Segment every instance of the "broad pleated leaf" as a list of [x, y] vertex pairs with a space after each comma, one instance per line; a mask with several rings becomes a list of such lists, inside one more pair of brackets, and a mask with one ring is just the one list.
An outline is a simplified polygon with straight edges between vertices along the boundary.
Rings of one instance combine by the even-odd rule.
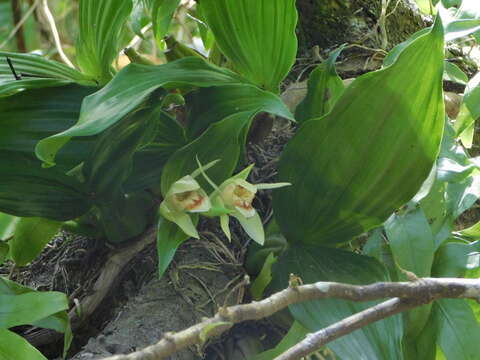
[[24, 217], [43, 217], [58, 220], [72, 219], [84, 214], [90, 206], [84, 186], [73, 178], [65, 175], [59, 170], [42, 168], [40, 161], [12, 152], [0, 151], [0, 211], [9, 214]]
[[[19, 152], [30, 155], [34, 153], [37, 142], [46, 137], [51, 136], [73, 126], [78, 119], [81, 103], [84, 97], [94, 92], [96, 88], [74, 85], [69, 85], [43, 89], [33, 89], [5, 98], [0, 98], [0, 129], [0, 150], [5, 150]], [[89, 138], [79, 138], [72, 141], [62, 149], [58, 156], [59, 164], [73, 167], [85, 160], [93, 144], [93, 140]]]
[[171, 156], [179, 149], [187, 144], [184, 128], [172, 117], [164, 112], [159, 112], [157, 122], [158, 129], [156, 135], [152, 142], [134, 154], [132, 173], [124, 185], [125, 191], [130, 192], [153, 187], [156, 188], [159, 186], [163, 167]]
[[97, 134], [114, 124], [140, 104], [155, 90], [161, 87], [170, 89], [184, 86], [205, 87], [245, 83], [244, 79], [230, 71], [211, 65], [199, 58], [191, 57], [162, 65], [154, 66], [131, 64], [121, 70], [111, 82], [98, 92], [87, 97], [82, 105], [80, 118], [76, 125], [65, 131], [41, 141], [36, 148], [37, 156], [46, 163], [53, 165], [57, 151], [74, 136], [89, 136]]
[[187, 134], [190, 139], [195, 138], [210, 125], [227, 117], [236, 113], [247, 111], [252, 111], [256, 112], [261, 111], [267, 112], [293, 120], [293, 116], [283, 102], [274, 94], [270, 92], [264, 91], [252, 85], [243, 84], [241, 85], [229, 85], [218, 87], [203, 88], [189, 95], [186, 99], [188, 109], [187, 124], [188, 122]]
[[[108, 198], [118, 193], [126, 180], [131, 173], [133, 164], [133, 158], [136, 151], [152, 138], [156, 131], [155, 127], [156, 123], [155, 119], [158, 115], [152, 108], [140, 110], [116, 124], [101, 135], [95, 145], [93, 150], [86, 160], [82, 169], [89, 192], [95, 193], [95, 199]], [[156, 166], [156, 164], [151, 164], [151, 166]]]
[[77, 41], [77, 61], [83, 72], [91, 76], [101, 84], [104, 84], [112, 78], [113, 74], [112, 64], [121, 49], [120, 41], [124, 32], [124, 25], [132, 9], [132, 0], [125, 0], [121, 1], [111, 0], [81, 0], [79, 3], [79, 37]]
[[21, 218], [16, 227], [14, 236], [9, 243], [11, 257], [17, 266], [24, 266], [31, 262], [43, 249], [48, 242], [57, 234], [61, 226], [60, 222], [38, 217], [36, 218]]
[[318, 66], [310, 75], [308, 81], [308, 89], [306, 97], [297, 107], [295, 111], [295, 117], [297, 121], [302, 122], [311, 119], [320, 117], [328, 113], [331, 109], [344, 90], [344, 85], [342, 80], [337, 74], [335, 66], [335, 62], [343, 47], [340, 47], [329, 56], [328, 60]]
[[43, 356], [41, 352], [31, 345], [26, 339], [19, 335], [11, 331], [4, 329], [0, 329], [0, 337], [2, 340], [0, 343], [0, 360], [22, 359], [37, 360], [47, 360], [47, 358]]
[[[216, 160], [220, 160], [218, 164], [209, 169], [208, 175], [216, 184], [220, 184], [232, 174], [237, 165], [243, 144], [241, 138], [242, 130], [248, 126], [255, 113], [251, 112], [244, 112], [235, 114], [211, 125], [200, 137], [177, 151], [168, 161], [163, 170], [161, 182], [161, 192], [165, 195], [172, 184], [184, 176], [190, 174], [198, 168], [197, 157], [202, 164], [207, 164]], [[205, 180], [200, 177], [196, 179], [202, 186], [206, 184]], [[205, 188], [210, 190], [210, 185]]]
[[433, 303], [433, 317], [432, 321], [436, 325], [437, 333], [437, 342], [443, 352], [447, 360], [476, 360], [480, 359], [480, 354], [478, 351], [478, 345], [480, 341], [480, 324], [476, 321], [474, 313], [466, 300], [458, 299], [443, 299]]
[[202, 0], [199, 5], [204, 16], [215, 37], [217, 44], [221, 50], [232, 63], [236, 70], [258, 86], [274, 92], [278, 92], [279, 84], [288, 73], [295, 60], [297, 47], [297, 41], [295, 33], [297, 18], [297, 13], [294, 0], [238, 0], [234, 1], [228, 0]]
[[152, 17], [153, 30], [157, 41], [161, 41], [167, 33], [173, 16], [177, 8], [180, 3], [180, 0], [153, 0], [152, 3], [151, 17]]
[[443, 33], [441, 23], [438, 18], [432, 31], [418, 38], [402, 51], [394, 64], [381, 70], [360, 76], [347, 88], [330, 113], [323, 117], [305, 122], [283, 152], [279, 166], [279, 180], [293, 183], [290, 187], [277, 190], [274, 196], [274, 211], [278, 222], [288, 241], [331, 244], [346, 241], [359, 234], [383, 223], [391, 213], [413, 197], [429, 174], [438, 153], [444, 124], [444, 109], [442, 87], [443, 61]]
[[[333, 281], [337, 282], [363, 285], [381, 281], [389, 281], [388, 273], [384, 267], [373, 258], [341, 250], [328, 248], [295, 245], [289, 247], [273, 267], [272, 272], [274, 276], [273, 289], [280, 290], [288, 286], [289, 275], [292, 273], [300, 277], [305, 284], [313, 283], [319, 281]], [[384, 359], [394, 360], [403, 359], [402, 348], [402, 342], [403, 330], [401, 317], [397, 315], [372, 324], [329, 343], [328, 347], [334, 351], [339, 358], [361, 360]], [[310, 332], [316, 331], [360, 311], [372, 306], [377, 302], [368, 302], [358, 303], [335, 299], [323, 299], [289, 306], [291, 314], [299, 322]]]
[[[38, 55], [6, 52], [0, 51], [0, 97], [10, 95], [23, 89], [51, 87], [75, 82], [87, 85], [93, 85], [95, 84], [91, 78], [61, 63], [47, 59]], [[7, 62], [7, 56], [11, 61], [16, 75], [21, 77], [21, 80], [16, 80], [14, 75]]]

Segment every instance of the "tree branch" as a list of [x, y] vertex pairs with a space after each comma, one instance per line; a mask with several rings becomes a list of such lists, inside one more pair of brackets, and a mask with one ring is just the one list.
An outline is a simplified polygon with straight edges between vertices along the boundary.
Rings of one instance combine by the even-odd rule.
[[[168, 333], [156, 344], [139, 351], [126, 355], [118, 355], [106, 358], [103, 360], [152, 360], [163, 359], [184, 348], [196, 344], [202, 344], [208, 339], [219, 335], [230, 329], [234, 324], [248, 320], [258, 320], [269, 316], [293, 304], [316, 299], [334, 298], [360, 302], [390, 298], [394, 298], [347, 318], [308, 337], [308, 341], [314, 347], [319, 344], [323, 345], [334, 339], [351, 332], [370, 323], [405, 310], [443, 298], [464, 298], [473, 299], [480, 302], [480, 279], [440, 278], [422, 278], [417, 281], [389, 283], [383, 282], [363, 286], [329, 282], [318, 282], [313, 284], [297, 286], [291, 285], [286, 289], [276, 293], [261, 301], [219, 309], [216, 315], [178, 333]], [[297, 359], [300, 357], [286, 357], [278, 359]]]

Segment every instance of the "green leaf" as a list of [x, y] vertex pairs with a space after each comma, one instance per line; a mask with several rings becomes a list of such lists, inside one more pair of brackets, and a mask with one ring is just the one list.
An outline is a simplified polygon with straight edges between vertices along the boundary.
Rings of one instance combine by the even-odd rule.
[[336, 60], [343, 48], [342, 46], [330, 55], [326, 62], [322, 63], [313, 70], [308, 79], [308, 89], [307, 94], [303, 101], [298, 105], [295, 111], [295, 117], [297, 121], [302, 122], [314, 118], [320, 117], [328, 113], [333, 107], [336, 102], [343, 92], [345, 87], [342, 80], [338, 75], [336, 71], [335, 64]]
[[[235, 114], [211, 125], [202, 135], [192, 142], [180, 149], [171, 156], [164, 168], [161, 181], [161, 191], [164, 196], [172, 184], [184, 176], [192, 173], [198, 166], [196, 160], [197, 156], [201, 164], [207, 164], [215, 160], [220, 159], [220, 164], [209, 170], [209, 177], [217, 184], [221, 183], [229, 177], [233, 172], [237, 164], [240, 154], [242, 144], [240, 139], [242, 131], [245, 127], [248, 127], [251, 120], [255, 114], [251, 112], [244, 112]], [[197, 180], [204, 189], [207, 184], [204, 179], [199, 177]]]
[[477, 240], [477, 239], [480, 240], [480, 222], [477, 222], [477, 223], [467, 228], [460, 231], [460, 234], [465, 237], [471, 238]]
[[480, 74], [476, 74], [468, 83], [465, 90], [462, 104], [460, 108], [460, 111], [454, 124], [457, 136], [460, 136], [465, 147], [469, 148], [472, 147], [475, 122], [480, 116]]
[[466, 271], [475, 269], [480, 267], [480, 240], [472, 243], [462, 242], [453, 242], [453, 238], [452, 241], [440, 246], [435, 255], [435, 260], [433, 270], [432, 272], [435, 277], [463, 277]]
[[[393, 255], [396, 262], [401, 269], [412, 272], [419, 277], [426, 277], [430, 276], [432, 266], [436, 247], [433, 234], [427, 219], [422, 209], [418, 208], [413, 211], [402, 215], [392, 215], [386, 223], [385, 228]], [[413, 309], [407, 313], [407, 333], [414, 336], [418, 336], [426, 324], [432, 307], [428, 305]]]
[[113, 72], [112, 63], [119, 53], [121, 45], [120, 42], [125, 29], [124, 25], [132, 9], [132, 0], [117, 1], [113, 0], [80, 0], [79, 5], [79, 37], [76, 44], [77, 54], [77, 61], [83, 72], [94, 78], [101, 84], [107, 83], [112, 77]]
[[65, 175], [57, 169], [43, 169], [39, 161], [13, 152], [0, 151], [0, 211], [12, 215], [24, 217], [43, 217], [56, 220], [65, 220], [72, 219], [84, 214], [91, 207], [83, 185], [71, 177]]
[[33, 360], [48, 360], [24, 338], [8, 330], [0, 328], [0, 338], [3, 340], [0, 344], [0, 360], [24, 359]]
[[201, 10], [207, 22], [215, 37], [217, 44], [221, 50], [232, 63], [236, 70], [258, 86], [277, 93], [279, 89], [279, 84], [286, 76], [295, 61], [297, 46], [297, 41], [295, 31], [297, 20], [297, 12], [295, 6], [295, 0], [239, 0], [235, 1], [225, 0], [203, 0], [200, 4]]
[[256, 355], [252, 360], [270, 360], [274, 359], [278, 356], [283, 353], [291, 347], [295, 345], [299, 342], [304, 339], [309, 332], [306, 328], [301, 325], [298, 321], [294, 321], [287, 334], [283, 338], [278, 345], [274, 348]]
[[202, 87], [217, 86], [229, 84], [240, 84], [246, 82], [241, 77], [227, 70], [211, 65], [196, 57], [189, 57], [162, 65], [154, 66], [135, 64], [131, 64], [121, 70], [111, 82], [98, 92], [87, 97], [82, 105], [80, 118], [76, 125], [63, 132], [47, 138], [39, 142], [36, 148], [37, 157], [48, 164], [54, 165], [55, 156], [59, 149], [67, 143], [72, 136], [90, 136], [98, 134], [114, 124], [143, 102], [153, 91], [161, 87], [171, 89], [186, 86]]
[[[384, 267], [374, 259], [370, 257], [336, 249], [319, 247], [294, 245], [289, 247], [273, 267], [272, 272], [274, 276], [272, 283], [274, 289], [279, 290], [287, 288], [289, 276], [292, 273], [301, 278], [305, 285], [319, 281], [332, 281], [353, 284], [367, 284], [382, 281], [389, 281], [388, 273]], [[341, 359], [403, 359], [402, 350], [402, 342], [403, 330], [401, 317], [397, 315], [364, 327], [350, 334], [331, 342], [328, 347]], [[323, 299], [292, 305], [289, 308], [295, 319], [310, 332], [313, 332], [330, 325], [346, 317], [372, 306], [379, 302], [372, 302], [358, 303], [335, 299]]]
[[437, 342], [448, 360], [476, 360], [480, 359], [480, 354], [478, 351], [478, 345], [480, 341], [480, 328], [479, 324], [476, 320], [473, 312], [469, 305], [465, 300], [459, 299], [442, 299], [433, 304], [434, 319], [437, 329]]
[[180, 0], [153, 0], [152, 5], [152, 11], [151, 18], [152, 16], [153, 29], [157, 42], [162, 41], [164, 37], [167, 33], [173, 16], [179, 4], [180, 4]]
[[447, 61], [445, 63], [444, 80], [446, 80], [450, 81], [464, 85], [466, 85], [468, 81], [468, 77], [456, 64]]
[[42, 218], [21, 218], [16, 227], [14, 237], [9, 243], [11, 256], [17, 266], [25, 266], [30, 262], [42, 251], [45, 246], [58, 232], [61, 226], [60, 222]]
[[[159, 278], [161, 278], [171, 262], [179, 246], [189, 238], [176, 224], [165, 219], [161, 216], [159, 216], [157, 232], [157, 250], [159, 265], [158, 263]], [[192, 218], [197, 219], [199, 218], [193, 215]]]
[[6, 260], [9, 253], [9, 246], [6, 242], [0, 241], [0, 266]]
[[432, 30], [429, 28], [425, 28], [418, 31], [411, 35], [408, 39], [392, 48], [384, 59], [383, 62], [383, 66], [386, 67], [391, 65], [397, 60], [399, 56], [410, 44], [421, 36], [422, 36], [430, 32]]
[[379, 71], [369, 73], [359, 77], [347, 88], [330, 113], [321, 118], [305, 122], [284, 150], [279, 165], [279, 181], [292, 182], [292, 186], [275, 191], [273, 202], [276, 219], [289, 242], [328, 244], [343, 242], [383, 223], [391, 213], [413, 197], [429, 174], [438, 154], [444, 123], [444, 109], [442, 89], [443, 54], [442, 26], [438, 18], [436, 24], [431, 32], [416, 39], [401, 54], [394, 64]]
[[273, 253], [270, 253], [267, 257], [262, 268], [262, 269], [251, 285], [250, 291], [254, 300], [261, 300], [263, 296], [264, 292], [266, 288], [269, 284], [272, 278], [272, 266], [277, 260]]
[[95, 193], [96, 200], [113, 196], [120, 192], [123, 184], [131, 173], [133, 165], [133, 159], [135, 152], [151, 140], [155, 134], [156, 130], [156, 117], [158, 117], [158, 111], [154, 111], [150, 107], [136, 112], [119, 122], [100, 135], [93, 150], [86, 160], [82, 169], [89, 192]]
[[[71, 85], [41, 89], [33, 89], [5, 98], [0, 98], [0, 112], [6, 116], [0, 116], [0, 150], [6, 150], [20, 152], [29, 155], [33, 154], [37, 143], [41, 139], [55, 134], [73, 126], [78, 119], [82, 99], [93, 92], [95, 88]], [[76, 166], [86, 158], [93, 144], [92, 137], [75, 139], [62, 149], [58, 156], [58, 163], [69, 168]]]
[[162, 172], [164, 166], [170, 157], [178, 150], [187, 144], [184, 128], [172, 117], [163, 111], [158, 113], [157, 125], [158, 129], [155, 137], [153, 141], [134, 154], [132, 172], [130, 176], [127, 180], [124, 187], [126, 192], [136, 191], [153, 187], [156, 190], [159, 186]]
[[0, 295], [0, 328], [8, 328], [20, 325], [30, 324], [47, 317], [60, 311], [68, 309], [68, 300], [64, 294], [59, 292], [33, 292], [17, 295]]
[[19, 220], [21, 220], [19, 218], [14, 216], [2, 213], [0, 213], [0, 241], [2, 240], [6, 240], [13, 236], [14, 232]]
[[246, 84], [239, 85], [230, 85], [215, 87], [203, 88], [189, 94], [186, 99], [188, 112], [187, 121], [188, 126], [187, 133], [189, 139], [193, 139], [199, 135], [210, 125], [236, 113], [247, 111], [256, 112], [262, 111], [277, 115], [293, 121], [293, 116], [285, 105], [278, 96], [270, 92], [264, 91], [252, 85]]
[[[6, 52], [0, 51], [0, 97], [4, 96], [8, 96], [24, 89], [38, 88], [42, 88], [62, 85], [74, 82], [86, 85], [95, 85], [91, 78], [61, 63], [33, 54], [25, 54]], [[22, 80], [16, 80], [7, 62], [7, 56], [11, 61], [17, 76], [21, 76]], [[29, 75], [34, 75], [34, 77], [28, 76]], [[20, 74], [27, 74], [23, 76]]]
[[[70, 346], [73, 336], [71, 330], [70, 321], [66, 311], [61, 311], [36, 321], [32, 322], [31, 325], [54, 330], [64, 333], [64, 357], [66, 357], [66, 353]], [[0, 295], [18, 295], [30, 293], [32, 294], [36, 294], [39, 292], [4, 278], [0, 277]]]
[[404, 270], [410, 271], [420, 277], [426, 277], [430, 276], [431, 268], [433, 263], [435, 248], [435, 244], [431, 228], [425, 215], [421, 208], [420, 208], [402, 215], [393, 214], [385, 224], [385, 228], [394, 257], [398, 265]]

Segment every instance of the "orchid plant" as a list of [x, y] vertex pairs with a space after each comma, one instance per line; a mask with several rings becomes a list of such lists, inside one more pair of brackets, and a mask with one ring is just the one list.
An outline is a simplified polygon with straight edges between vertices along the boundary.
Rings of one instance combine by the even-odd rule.
[[[219, 217], [221, 227], [227, 238], [231, 241], [231, 234], [229, 226], [229, 217], [231, 216], [237, 219], [244, 230], [255, 241], [263, 246], [265, 235], [262, 221], [252, 203], [258, 190], [274, 189], [290, 185], [284, 182], [252, 184], [246, 180], [255, 164], [250, 165], [235, 175], [227, 179], [218, 187], [205, 172], [219, 161], [217, 159], [203, 167], [197, 157], [198, 168], [191, 174], [183, 177], [172, 184], [159, 208], [159, 213], [166, 219], [177, 224], [184, 233], [190, 237], [199, 238], [198, 232], [195, 227], [190, 214], [196, 213], [211, 217]], [[209, 196], [195, 179], [200, 173], [214, 190]]]

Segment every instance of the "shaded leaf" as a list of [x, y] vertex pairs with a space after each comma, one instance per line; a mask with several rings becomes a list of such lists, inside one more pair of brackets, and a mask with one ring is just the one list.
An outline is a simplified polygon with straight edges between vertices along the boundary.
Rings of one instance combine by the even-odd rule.
[[308, 89], [307, 94], [303, 101], [298, 105], [295, 111], [295, 119], [300, 122], [320, 117], [328, 113], [331, 109], [344, 90], [344, 85], [342, 80], [338, 75], [336, 71], [335, 64], [336, 60], [343, 48], [342, 46], [331, 54], [327, 60], [315, 68], [310, 75], [308, 81]]
[[433, 307], [434, 315], [434, 319], [437, 329], [437, 342], [447, 359], [452, 360], [476, 360], [480, 358], [478, 350], [478, 345], [480, 341], [480, 328], [479, 324], [476, 320], [473, 312], [466, 300], [458, 299], [443, 299], [434, 303]]
[[[0, 118], [0, 150], [6, 150], [24, 153], [29, 155], [33, 154], [37, 142], [46, 137], [51, 136], [74, 125], [78, 119], [82, 99], [95, 91], [95, 88], [75, 85], [68, 85], [44, 89], [33, 89], [5, 98], [0, 98], [0, 110], [3, 115]], [[59, 152], [58, 157], [59, 164], [71, 167], [75, 166], [84, 160], [91, 149], [93, 143], [92, 138], [79, 138], [72, 141]]]
[[480, 265], [480, 240], [472, 243], [462, 242], [454, 242], [452, 241], [440, 246], [435, 255], [435, 261], [432, 274], [436, 277], [463, 277], [466, 271], [477, 269]]
[[114, 124], [143, 102], [153, 91], [161, 87], [169, 89], [185, 86], [204, 87], [243, 83], [245, 80], [230, 71], [213, 66], [198, 58], [190, 57], [162, 65], [154, 66], [135, 64], [131, 64], [122, 69], [110, 83], [99, 91], [85, 98], [82, 105], [80, 118], [76, 125], [65, 131], [40, 141], [36, 148], [37, 156], [47, 164], [53, 165], [56, 153], [63, 146], [74, 136], [89, 136], [98, 134]]
[[205, 0], [200, 3], [201, 10], [207, 23], [215, 36], [216, 42], [222, 52], [232, 63], [236, 70], [258, 86], [274, 92], [278, 92], [280, 83], [288, 73], [295, 60], [297, 47], [297, 41], [295, 31], [297, 20], [297, 13], [294, 0], [239, 0], [235, 1], [225, 0]]
[[0, 150], [0, 211], [16, 216], [29, 217], [43, 217], [58, 220], [66, 220], [75, 218], [85, 213], [90, 207], [87, 195], [84, 190], [84, 186], [73, 178], [65, 175], [57, 169], [43, 169], [39, 161], [30, 158], [19, 154]]
[[[442, 89], [443, 59], [442, 26], [438, 18], [436, 24], [431, 32], [416, 39], [402, 52], [394, 64], [381, 70], [360, 76], [347, 88], [330, 113], [321, 118], [305, 122], [288, 144], [282, 155], [279, 165], [279, 181], [292, 182], [292, 186], [275, 191], [273, 202], [275, 216], [288, 241], [323, 244], [343, 242], [384, 222], [391, 213], [413, 197], [429, 174], [438, 154], [444, 123], [444, 109]], [[418, 87], [418, 81], [426, 86]]]
[[[388, 273], [384, 267], [374, 259], [370, 257], [336, 249], [319, 247], [294, 245], [289, 247], [273, 267], [272, 272], [275, 276], [272, 282], [274, 290], [281, 290], [288, 286], [289, 275], [292, 273], [301, 278], [305, 285], [319, 281], [332, 281], [353, 284], [367, 284], [380, 281], [389, 281]], [[328, 347], [341, 359], [359, 359], [363, 360], [378, 359], [403, 359], [402, 346], [403, 327], [401, 317], [397, 315], [364, 327], [350, 334], [331, 342]], [[335, 299], [322, 299], [289, 306], [290, 311], [296, 320], [310, 332], [313, 332], [330, 325], [346, 317], [372, 306], [379, 302], [368, 302], [358, 303]]]
[[152, 11], [151, 18], [152, 16], [153, 29], [157, 42], [161, 41], [167, 33], [173, 16], [177, 8], [180, 3], [180, 0], [152, 0]]

